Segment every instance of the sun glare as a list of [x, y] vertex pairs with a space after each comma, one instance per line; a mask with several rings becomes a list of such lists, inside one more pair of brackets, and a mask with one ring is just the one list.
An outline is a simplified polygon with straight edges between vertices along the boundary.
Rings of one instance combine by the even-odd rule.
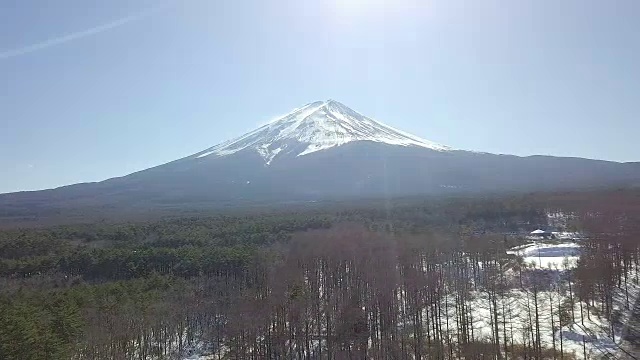
[[376, 9], [387, 7], [392, 5], [392, 1], [380, 0], [333, 0], [338, 8], [345, 11], [360, 11]]
[[360, 16], [383, 15], [387, 15], [400, 12], [417, 4], [415, 0], [331, 0], [333, 10], [338, 14], [344, 16]]

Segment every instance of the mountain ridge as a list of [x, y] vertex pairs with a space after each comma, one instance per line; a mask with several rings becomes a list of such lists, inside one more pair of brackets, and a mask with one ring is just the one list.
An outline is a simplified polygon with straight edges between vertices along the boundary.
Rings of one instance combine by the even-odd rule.
[[320, 201], [327, 199], [388, 198], [404, 196], [569, 190], [614, 187], [640, 186], [640, 164], [548, 156], [544, 155], [524, 157], [505, 154], [500, 155], [455, 149], [425, 140], [366, 117], [333, 100], [307, 104], [274, 121], [246, 134], [177, 160], [127, 175], [93, 183], [86, 183], [39, 191], [0, 194], [0, 217], [24, 217], [61, 216], [70, 212], [82, 212], [88, 209], [108, 209], [113, 212], [136, 211], [170, 208], [180, 211], [195, 208], [213, 208], [255, 203], [276, 203]]

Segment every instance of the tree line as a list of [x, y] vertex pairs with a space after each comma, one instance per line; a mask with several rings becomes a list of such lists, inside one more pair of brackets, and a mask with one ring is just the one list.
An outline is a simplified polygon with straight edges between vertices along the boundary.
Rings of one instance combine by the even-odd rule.
[[[575, 352], [562, 332], [589, 323], [591, 316], [609, 320], [608, 337], [620, 337], [615, 324], [620, 315], [615, 294], [627, 294], [627, 309], [634, 307], [629, 291], [639, 275], [638, 209], [630, 199], [623, 206], [607, 201], [590, 202], [577, 195], [579, 203], [552, 195], [546, 203], [523, 198], [455, 200], [435, 205], [410, 203], [387, 208], [367, 207], [304, 214], [172, 219], [142, 223], [59, 226], [45, 229], [12, 229], [0, 233], [0, 359], [179, 359], [193, 352], [209, 353], [219, 359], [478, 359], [567, 359], [584, 357], [588, 349]], [[522, 243], [522, 238], [510, 233], [544, 225], [547, 211], [572, 212], [575, 226], [592, 235], [582, 242], [582, 254], [575, 269], [561, 264], [555, 269], [536, 269], [505, 250]]]

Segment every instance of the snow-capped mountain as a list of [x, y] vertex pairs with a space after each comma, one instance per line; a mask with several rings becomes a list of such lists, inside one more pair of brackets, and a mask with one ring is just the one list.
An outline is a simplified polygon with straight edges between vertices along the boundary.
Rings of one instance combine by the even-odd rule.
[[334, 100], [327, 100], [310, 103], [294, 110], [288, 114], [274, 121], [240, 137], [215, 146], [195, 155], [196, 159], [211, 156], [225, 156], [249, 149], [260, 155], [268, 166], [279, 154], [292, 154], [296, 156], [302, 156], [354, 142], [364, 141], [409, 147], [419, 147], [439, 151], [453, 150], [450, 147], [434, 143], [393, 128], [358, 113], [344, 105]]
[[328, 100], [308, 104], [293, 111], [285, 116], [240, 137], [172, 162], [125, 176], [96, 183], [78, 184], [50, 190], [0, 195], [0, 224], [4, 215], [8, 219], [41, 217], [45, 215], [109, 211], [119, 215], [125, 212], [144, 212], [153, 209], [205, 209], [253, 204], [276, 204], [335, 199], [346, 199], [489, 192], [566, 190], [618, 186], [640, 186], [640, 164], [545, 156], [518, 157], [457, 150], [422, 139], [378, 122], [356, 112], [336, 101]]

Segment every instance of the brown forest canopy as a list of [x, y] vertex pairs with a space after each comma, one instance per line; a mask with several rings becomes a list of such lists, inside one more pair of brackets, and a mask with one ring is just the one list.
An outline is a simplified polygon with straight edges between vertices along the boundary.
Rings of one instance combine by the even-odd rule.
[[[570, 226], [590, 233], [577, 268], [571, 271], [571, 298], [601, 305], [600, 313], [614, 319], [612, 288], [627, 286], [627, 276], [639, 267], [640, 195], [632, 190], [591, 193], [535, 194], [480, 198], [461, 198], [433, 201], [423, 199], [327, 206], [306, 211], [179, 217], [148, 221], [66, 225], [26, 229], [12, 228], [0, 233], [0, 359], [134, 358], [177, 358], [198, 347], [234, 358], [339, 358], [476, 358], [480, 353], [495, 359], [506, 355], [551, 358], [562, 349], [561, 343], [542, 344], [537, 320], [531, 322], [523, 345], [514, 340], [516, 334], [499, 325], [506, 313], [497, 306], [511, 290], [525, 286], [533, 294], [549, 290], [545, 275], [529, 270], [504, 250], [523, 241], [512, 234], [547, 226], [547, 212], [572, 213]], [[474, 320], [468, 304], [473, 291], [485, 293], [495, 315], [490, 342], [473, 333]], [[566, 310], [554, 319], [559, 326], [568, 323]], [[521, 274], [517, 282], [502, 276], [507, 270]], [[457, 317], [447, 318], [448, 306], [455, 306]], [[569, 305], [551, 303], [559, 311]]]

